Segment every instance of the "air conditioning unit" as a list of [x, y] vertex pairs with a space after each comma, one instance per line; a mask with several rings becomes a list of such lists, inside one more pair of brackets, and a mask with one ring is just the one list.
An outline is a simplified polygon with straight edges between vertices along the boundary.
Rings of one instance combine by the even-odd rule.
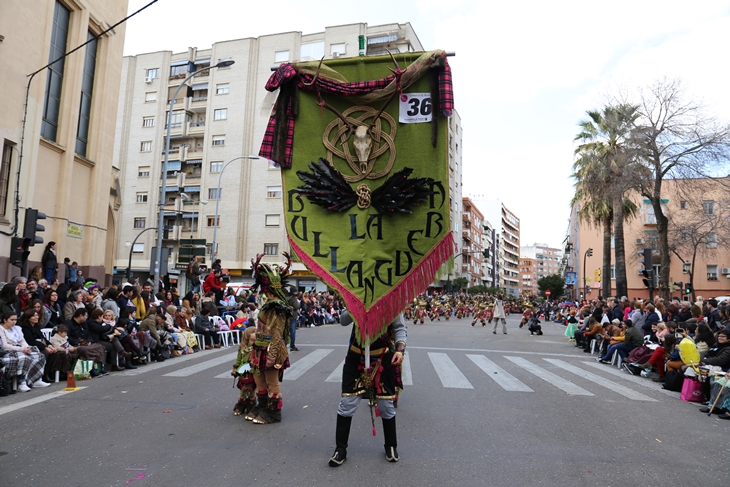
[[341, 53], [339, 52], [333, 52], [332, 55], [333, 58], [339, 58], [341, 55]]
[[644, 270], [646, 269], [643, 268], [639, 268], [637, 274], [639, 275], [643, 275]]
[[145, 83], [149, 84], [152, 83], [153, 78], [149, 77], [145, 77]]
[[727, 275], [730, 274], [730, 268], [721, 268], [721, 272], [723, 275]]
[[646, 241], [642, 238], [637, 238], [636, 240], [636, 244], [639, 245], [643, 245], [645, 242]]

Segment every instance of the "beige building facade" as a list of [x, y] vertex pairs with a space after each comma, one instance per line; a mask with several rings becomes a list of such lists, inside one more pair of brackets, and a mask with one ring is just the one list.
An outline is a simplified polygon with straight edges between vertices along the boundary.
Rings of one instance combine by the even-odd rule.
[[537, 296], [538, 290], [537, 279], [538, 281], [537, 261], [534, 257], [520, 257], [520, 271], [521, 295], [525, 297]]
[[484, 219], [483, 215], [467, 196], [462, 199], [462, 205], [463, 209], [462, 213], [461, 258], [461, 276], [467, 279], [469, 287], [482, 285], [483, 242], [482, 244]]
[[[166, 124], [170, 98], [187, 74], [217, 63], [222, 58], [232, 58], [236, 63], [225, 69], [211, 69], [193, 77], [181, 90], [174, 103], [171, 148], [169, 156], [167, 190], [165, 197], [165, 222], [171, 229], [162, 246], [170, 249], [169, 267], [172, 279], [183, 277], [186, 258], [180, 247], [192, 239], [206, 242], [206, 262], [209, 266], [214, 229], [217, 222], [217, 256], [232, 275], [232, 280], [246, 283], [250, 274], [250, 260], [259, 253], [265, 252], [264, 260], [278, 262], [282, 251], [289, 250], [283, 218], [283, 203], [280, 171], [265, 160], [233, 159], [258, 153], [275, 96], [263, 90], [273, 67], [285, 62], [358, 56], [360, 36], [365, 36], [365, 55], [382, 54], [387, 48], [394, 52], [422, 51], [423, 47], [409, 23], [374, 26], [353, 24], [326, 28], [324, 32], [309, 34], [293, 32], [219, 42], [208, 49], [189, 48], [186, 52], [153, 52], [124, 58], [122, 73], [122, 91], [117, 114], [117, 141], [114, 164], [121, 174], [123, 203], [118, 234], [115, 266], [125, 270], [131, 252], [133, 272], [144, 278], [149, 272], [156, 232], [145, 232], [133, 246], [135, 237], [144, 229], [157, 226]], [[300, 265], [295, 272], [294, 281], [299, 287], [308, 288], [322, 285]], [[222, 168], [232, 161], [225, 171], [219, 193], [218, 183]], [[215, 204], [219, 201], [219, 220], [215, 222]]]
[[[60, 276], [63, 282], [63, 258], [67, 256], [77, 262], [86, 275], [108, 283], [113, 272], [114, 238], [119, 210], [117, 171], [112, 165], [115, 131], [115, 118], [107, 116], [116, 112], [122, 63], [125, 28], [123, 24], [48, 68], [41, 69], [67, 52], [93, 38], [126, 16], [128, 1], [83, 0], [32, 1], [4, 0], [0, 6], [0, 81], [4, 92], [0, 104], [0, 140], [3, 145], [0, 173], [0, 281], [21, 273], [19, 269], [8, 265], [11, 235], [22, 235], [25, 210], [33, 207], [48, 216], [42, 223], [46, 230], [39, 234], [46, 243], [31, 248], [29, 268], [39, 264], [46, 244], [55, 240], [57, 247]], [[27, 92], [27, 112], [22, 127]]]
[[[688, 299], [698, 296], [706, 298], [730, 295], [730, 206], [727, 189], [730, 179], [725, 178], [717, 181], [697, 179], [693, 180], [666, 180], [663, 184], [662, 204], [664, 213], [669, 217], [669, 234], [670, 248], [674, 249], [670, 255], [670, 283], [690, 283], [695, 293], [687, 296], [680, 289], [670, 285], [672, 296]], [[589, 289], [587, 297], [593, 299], [600, 295], [602, 278], [611, 279], [611, 293], [615, 294], [615, 268], [614, 243], [612, 238], [612, 263], [610, 276], [603, 276], [601, 271], [603, 255], [603, 235], [601, 229], [580, 221], [578, 217], [578, 206], [571, 208], [571, 216], [565, 241], [561, 269], [563, 273], [575, 272], [577, 277], [576, 285], [566, 291], [576, 299], [586, 294], [582, 283]], [[632, 199], [638, 207], [638, 215], [625, 224], [624, 231], [628, 292], [628, 298], [646, 298], [650, 295], [643, 281], [643, 248], [653, 249], [651, 268], [657, 277], [661, 270], [656, 219], [650, 201], [633, 194]], [[592, 248], [592, 257], [586, 256], [586, 251]]]
[[519, 262], [520, 256], [520, 220], [513, 212], [508, 209], [500, 199], [487, 199], [477, 196], [472, 196], [471, 199], [494, 229], [494, 256], [493, 269], [497, 276], [495, 287], [499, 287], [512, 296], [519, 296], [521, 287]]

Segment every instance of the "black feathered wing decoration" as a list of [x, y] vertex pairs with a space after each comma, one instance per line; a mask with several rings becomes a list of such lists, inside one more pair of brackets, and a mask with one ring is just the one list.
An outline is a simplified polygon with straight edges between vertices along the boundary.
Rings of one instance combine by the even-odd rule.
[[306, 184], [295, 189], [300, 195], [307, 197], [309, 201], [322, 207], [327, 210], [342, 212], [346, 211], [356, 204], [358, 198], [355, 192], [339, 171], [338, 171], [323, 158], [319, 158], [317, 162], [310, 163], [308, 167], [312, 172], [297, 171], [297, 176]]
[[408, 178], [414, 169], [406, 167], [397, 172], [388, 178], [385, 183], [372, 192], [371, 205], [380, 212], [387, 215], [398, 213], [412, 213], [412, 207], [424, 202], [428, 199], [433, 192], [432, 187], [434, 180], [431, 178]]
[[[297, 171], [297, 175], [305, 184], [295, 189], [298, 194], [306, 197], [310, 202], [330, 211], [344, 212], [355, 206], [359, 197], [339, 171], [327, 161], [321, 158], [316, 162], [311, 162], [308, 167], [312, 172]], [[432, 178], [408, 178], [414, 169], [406, 167], [392, 175], [379, 187], [372, 192], [370, 205], [386, 216], [398, 213], [412, 213], [412, 206], [417, 206], [427, 200], [433, 192], [431, 187], [434, 182]]]

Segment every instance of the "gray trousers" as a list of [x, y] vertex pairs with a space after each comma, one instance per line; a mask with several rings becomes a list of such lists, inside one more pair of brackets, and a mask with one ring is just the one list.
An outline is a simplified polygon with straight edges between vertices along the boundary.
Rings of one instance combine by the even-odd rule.
[[493, 332], [496, 332], [498, 324], [501, 319], [503, 331], [506, 335], [507, 331], [506, 318], [494, 318], [494, 321]]
[[[344, 417], [352, 417], [355, 413], [362, 399], [367, 399], [367, 396], [363, 395], [361, 396], [346, 396], [342, 397], [337, 410], [337, 414]], [[395, 409], [392, 399], [376, 399], [377, 404], [381, 417], [384, 419], [390, 419], [395, 417]]]

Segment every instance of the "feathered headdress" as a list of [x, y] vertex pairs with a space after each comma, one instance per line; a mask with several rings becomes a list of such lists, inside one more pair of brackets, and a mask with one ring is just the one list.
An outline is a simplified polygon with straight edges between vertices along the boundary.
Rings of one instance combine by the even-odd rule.
[[263, 293], [269, 292], [275, 295], [279, 298], [285, 301], [287, 297], [285, 288], [289, 286], [288, 279], [292, 261], [289, 253], [283, 252], [282, 254], [286, 259], [286, 265], [263, 263], [260, 261], [265, 254], [257, 254], [256, 259], [251, 259], [252, 276], [254, 280], [254, 284], [251, 288], [252, 292], [258, 290]]

